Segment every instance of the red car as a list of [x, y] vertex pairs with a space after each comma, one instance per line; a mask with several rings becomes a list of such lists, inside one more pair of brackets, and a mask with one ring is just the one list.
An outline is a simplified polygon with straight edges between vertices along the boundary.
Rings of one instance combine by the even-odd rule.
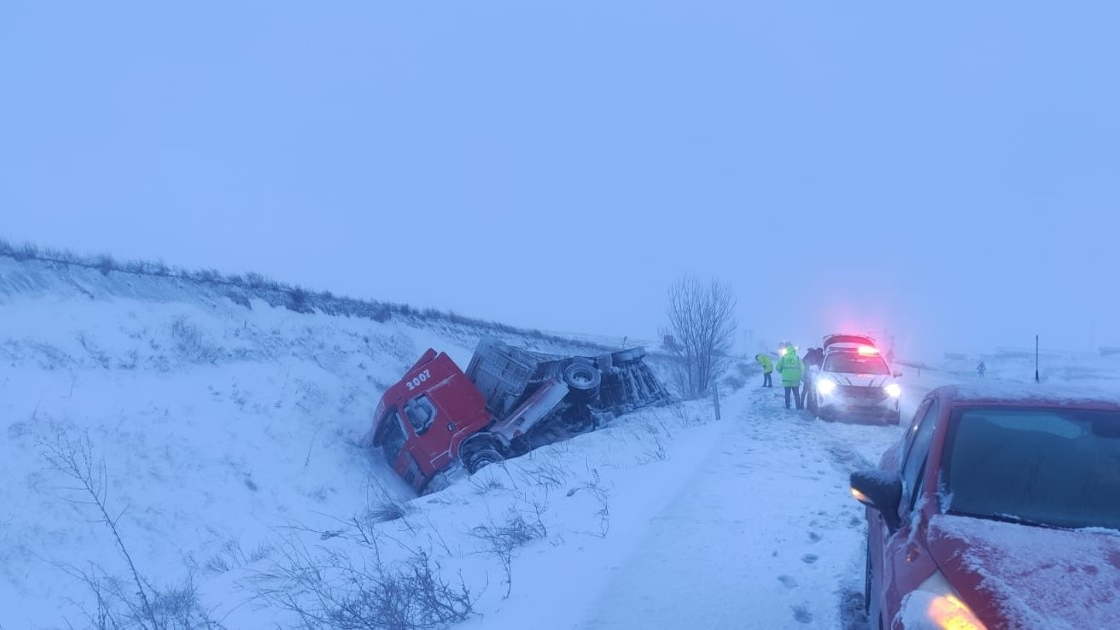
[[851, 474], [852, 494], [868, 507], [866, 600], [871, 628], [1120, 628], [1120, 401], [1024, 386], [987, 389], [953, 386], [935, 389], [923, 400], [902, 440], [884, 454], [879, 469]]

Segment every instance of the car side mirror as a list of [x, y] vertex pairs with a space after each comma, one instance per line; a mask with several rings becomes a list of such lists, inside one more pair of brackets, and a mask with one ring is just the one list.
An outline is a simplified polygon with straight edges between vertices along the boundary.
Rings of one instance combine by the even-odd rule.
[[895, 371], [894, 373], [893, 371], [893, 377], [898, 378], [902, 376], [903, 376], [903, 372], [899, 371]]
[[898, 530], [901, 524], [901, 519], [898, 513], [902, 492], [901, 478], [896, 474], [878, 470], [866, 470], [851, 473], [850, 477], [851, 491], [854, 498], [865, 505], [879, 511], [882, 515], [891, 533]]

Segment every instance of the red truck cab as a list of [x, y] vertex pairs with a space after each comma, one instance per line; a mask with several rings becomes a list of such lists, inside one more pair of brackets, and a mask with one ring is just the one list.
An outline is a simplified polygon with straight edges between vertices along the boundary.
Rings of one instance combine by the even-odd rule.
[[405, 374], [402, 380], [388, 388], [383, 395], [375, 413], [375, 431], [372, 445], [380, 447], [390, 466], [418, 492], [423, 492], [429, 481], [440, 471], [453, 464], [459, 453], [459, 447], [465, 439], [489, 426], [492, 419], [486, 409], [484, 397], [449, 356], [430, 348]]

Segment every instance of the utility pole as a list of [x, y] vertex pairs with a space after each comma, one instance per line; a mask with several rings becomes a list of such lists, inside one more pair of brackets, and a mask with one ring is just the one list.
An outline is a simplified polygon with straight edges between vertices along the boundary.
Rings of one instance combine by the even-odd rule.
[[719, 400], [718, 384], [713, 383], [712, 387], [713, 393], [713, 401], [715, 414], [715, 418], [717, 421], [721, 419], [720, 405]]
[[1036, 383], [1040, 383], [1039, 368], [1039, 336], [1040, 335], [1036, 334], [1036, 362], [1035, 379]]

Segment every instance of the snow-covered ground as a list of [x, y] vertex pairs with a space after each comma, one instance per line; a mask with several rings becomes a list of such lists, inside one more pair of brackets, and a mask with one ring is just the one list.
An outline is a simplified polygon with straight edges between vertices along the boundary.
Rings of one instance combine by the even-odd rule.
[[[491, 467], [440, 493], [414, 499], [374, 453], [358, 447], [379, 393], [428, 347], [437, 347], [465, 364], [481, 331], [464, 325], [394, 318], [386, 322], [297, 312], [255, 301], [249, 305], [178, 281], [0, 260], [0, 597], [0, 628], [46, 628], [93, 625], [99, 591], [117, 611], [114, 594], [135, 605], [140, 589], [153, 596], [149, 606], [168, 614], [190, 600], [227, 628], [286, 627], [328, 608], [323, 595], [352, 595], [353, 576], [385, 586], [418, 586], [411, 578], [431, 575], [464, 594], [471, 608], [462, 628], [498, 628], [861, 627], [863, 509], [848, 495], [848, 473], [875, 463], [902, 428], [825, 423], [782, 408], [780, 388], [760, 389], [757, 380], [725, 398], [718, 422], [706, 401], [648, 410], [618, 419], [608, 427]], [[904, 418], [930, 385], [976, 377], [955, 366], [905, 368]], [[90, 480], [109, 517], [103, 517], [91, 494], [55, 464], [70, 454]], [[581, 341], [565, 344], [506, 332], [509, 341], [547, 351], [580, 352]], [[988, 359], [989, 377], [1019, 376], [1021, 357]], [[132, 584], [132, 572], [106, 520], [111, 520], [144, 585]], [[1094, 377], [1108, 378], [1112, 357], [1094, 363]]]

